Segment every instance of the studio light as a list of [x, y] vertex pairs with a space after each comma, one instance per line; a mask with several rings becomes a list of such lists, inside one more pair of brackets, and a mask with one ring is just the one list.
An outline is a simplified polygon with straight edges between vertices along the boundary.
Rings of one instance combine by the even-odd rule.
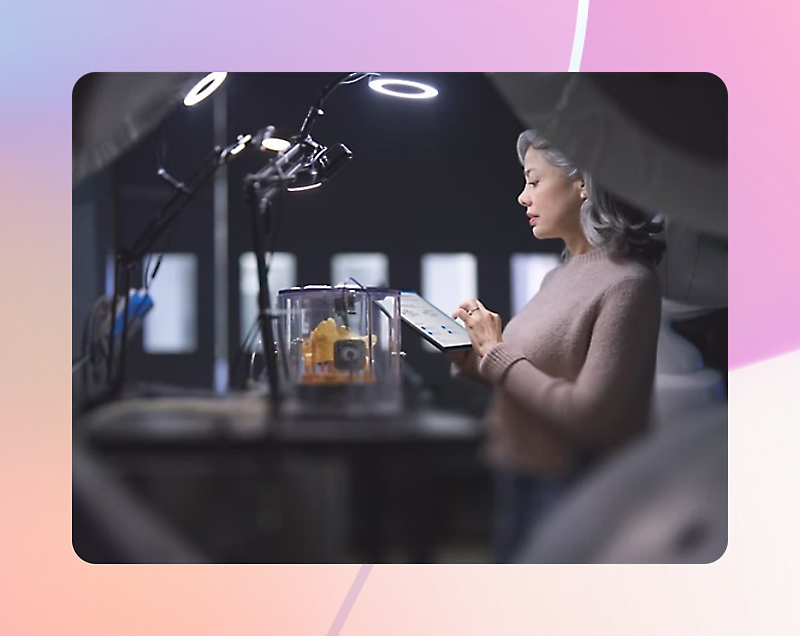
[[261, 149], [277, 152], [282, 152], [287, 149], [291, 146], [291, 142], [285, 139], [274, 137], [270, 137], [264, 139], [261, 144]]
[[227, 76], [228, 72], [212, 72], [207, 75], [198, 82], [189, 92], [185, 97], [183, 102], [185, 106], [193, 106], [197, 104], [213, 93], [223, 83]]
[[[369, 87], [380, 93], [396, 97], [412, 99], [428, 99], [438, 96], [438, 91], [434, 88], [422, 83], [408, 80], [384, 78], [372, 79], [369, 83]], [[397, 90], [397, 88], [412, 89], [412, 91], [404, 90]]]
[[248, 134], [243, 136], [239, 135], [237, 139], [238, 143], [235, 147], [230, 150], [230, 154], [235, 155], [242, 151], [246, 146], [248, 142], [252, 139], [252, 135]]

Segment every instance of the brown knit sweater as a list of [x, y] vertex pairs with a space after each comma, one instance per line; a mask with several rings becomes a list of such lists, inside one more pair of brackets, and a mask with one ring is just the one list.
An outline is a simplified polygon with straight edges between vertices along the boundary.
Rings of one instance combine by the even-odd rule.
[[654, 376], [661, 307], [660, 283], [653, 268], [639, 260], [616, 259], [602, 249], [575, 257], [548, 273], [539, 291], [505, 327], [502, 341], [479, 360], [476, 355], [462, 371], [495, 387], [494, 399], [487, 415], [488, 431], [487, 456], [492, 463], [508, 468], [544, 475], [560, 475], [571, 469], [582, 449], [604, 454], [626, 442], [646, 428]]

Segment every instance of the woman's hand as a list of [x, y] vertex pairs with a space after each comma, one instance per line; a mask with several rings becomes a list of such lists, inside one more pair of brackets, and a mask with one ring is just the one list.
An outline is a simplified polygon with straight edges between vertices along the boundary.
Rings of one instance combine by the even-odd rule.
[[[492, 347], [502, 341], [502, 321], [499, 315], [490, 311], [477, 299], [473, 299], [460, 304], [459, 308], [454, 312], [453, 317], [461, 319], [467, 328], [475, 353], [481, 357], [485, 356]], [[454, 362], [458, 367], [458, 362]]]

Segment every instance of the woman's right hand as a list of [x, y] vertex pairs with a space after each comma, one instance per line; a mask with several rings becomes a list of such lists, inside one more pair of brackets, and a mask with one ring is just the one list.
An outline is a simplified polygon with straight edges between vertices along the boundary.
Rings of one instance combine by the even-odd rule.
[[[446, 354], [451, 362], [459, 371], [463, 371], [469, 367], [470, 357], [474, 355], [474, 349], [470, 348], [462, 349], [449, 352]], [[454, 320], [459, 319], [458, 310], [451, 315]]]

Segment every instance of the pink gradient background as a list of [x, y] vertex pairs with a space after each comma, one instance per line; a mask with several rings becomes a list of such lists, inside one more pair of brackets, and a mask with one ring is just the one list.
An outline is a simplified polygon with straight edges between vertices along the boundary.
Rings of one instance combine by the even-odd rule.
[[[0, 29], [0, 55], [5, 62], [0, 93], [0, 183], [4, 195], [0, 261], [6, 302], [2, 306], [2, 383], [3, 425], [0, 429], [0, 495], [4, 548], [0, 557], [0, 632], [7, 634], [55, 634], [108, 635], [327, 634], [359, 566], [89, 566], [76, 558], [70, 546], [71, 446], [69, 385], [71, 278], [71, 87], [85, 72], [121, 70], [337, 70], [366, 67], [384, 70], [567, 70], [578, 0], [477, 3], [461, 2], [307, 2], [303, 4], [227, 2], [223, 9], [185, 1], [128, 3], [122, 8], [97, 0], [65, 4], [44, 1], [6, 7]], [[800, 215], [792, 207], [797, 129], [795, 88], [800, 47], [792, 29], [800, 22], [799, 7], [777, 0], [764, 0], [746, 7], [721, 0], [592, 0], [581, 70], [710, 70], [726, 81], [730, 96], [730, 364], [731, 461], [730, 548], [720, 562], [704, 567], [375, 566], [341, 633], [350, 636], [382, 634], [551, 634], [800, 633], [792, 586], [796, 587], [798, 518], [793, 506], [800, 483], [792, 449], [800, 447], [793, 396], [800, 384], [800, 355], [759, 362], [800, 349], [800, 296], [792, 274], [800, 233]], [[325, 54], [294, 44], [295, 25], [303, 23], [305, 38], [323, 41]], [[262, 37], [270, 23], [280, 26]]]

